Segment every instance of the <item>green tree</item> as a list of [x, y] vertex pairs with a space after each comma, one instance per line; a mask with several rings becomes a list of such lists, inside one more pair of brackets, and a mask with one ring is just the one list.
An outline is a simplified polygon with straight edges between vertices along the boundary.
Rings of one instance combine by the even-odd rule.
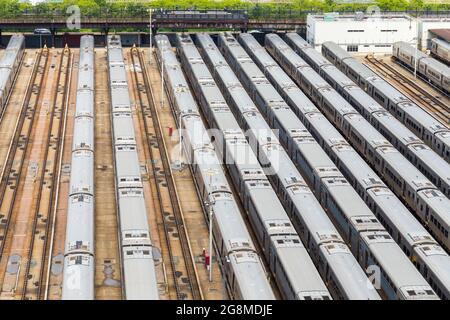
[[408, 0], [377, 0], [377, 4], [380, 8], [382, 10], [399, 11], [408, 9], [409, 4]]
[[425, 6], [424, 0], [410, 0], [409, 8], [415, 10], [420, 10], [424, 8], [424, 4]]

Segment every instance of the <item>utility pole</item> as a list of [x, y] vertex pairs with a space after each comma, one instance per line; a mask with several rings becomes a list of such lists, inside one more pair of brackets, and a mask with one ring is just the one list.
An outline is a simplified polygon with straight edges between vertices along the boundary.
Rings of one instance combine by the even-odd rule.
[[181, 165], [182, 153], [182, 122], [182, 114], [180, 111], [179, 118], [179, 129], [178, 127], [179, 133], [179, 145], [180, 151], [179, 155], [180, 163]]
[[[213, 211], [213, 204], [211, 201], [213, 200], [210, 200], [209, 213], [209, 252], [210, 256], [209, 265], [209, 282], [212, 282], [212, 237]], [[210, 198], [212, 197], [210, 194]]]
[[[418, 45], [416, 42], [415, 52], [415, 56], [414, 71], [414, 77], [417, 78], [417, 66], [418, 50]], [[416, 41], [417, 43], [417, 40]]]
[[[213, 237], [212, 224], [213, 226], [213, 206], [215, 202], [211, 193], [210, 191], [209, 196], [209, 257], [210, 255], [209, 264], [209, 282], [212, 282], [212, 260], [213, 256], [212, 251], [213, 251], [212, 247]], [[209, 177], [209, 190], [211, 190], [212, 186], [212, 177], [218, 172], [214, 169], [210, 169], [206, 171], [206, 173]]]
[[163, 64], [164, 56], [164, 50], [162, 50], [161, 53], [161, 80], [162, 78], [161, 85], [161, 108], [165, 107], [164, 106], [164, 62]]

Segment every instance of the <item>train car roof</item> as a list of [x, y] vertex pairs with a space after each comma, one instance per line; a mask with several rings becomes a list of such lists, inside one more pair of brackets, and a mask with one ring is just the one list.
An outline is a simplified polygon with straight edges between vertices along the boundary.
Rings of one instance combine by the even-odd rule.
[[0, 92], [4, 90], [5, 90], [6, 85], [9, 79], [9, 73], [11, 69], [7, 68], [0, 68]]
[[7, 67], [12, 68], [12, 67], [16, 62], [17, 57], [19, 54], [20, 53], [16, 50], [4, 50], [2, 57], [0, 61], [0, 68]]
[[424, 163], [424, 165], [430, 168], [448, 185], [450, 185], [450, 167], [449, 163], [442, 158], [429, 147], [423, 144], [419, 144], [417, 145], [413, 145], [409, 148], [414, 149], [417, 156], [419, 156]]
[[327, 42], [322, 43], [322, 48], [326, 47], [328, 50], [332, 52], [334, 56], [335, 56], [340, 60], [353, 57], [350, 54], [339, 45], [334, 42], [330, 41], [325, 41]]
[[349, 86], [353, 86], [357, 87], [357, 86], [352, 80], [336, 67], [333, 65], [329, 64], [323, 66], [322, 69], [329, 77], [332, 77], [333, 81], [338, 83], [339, 86], [344, 87]]
[[387, 98], [395, 103], [406, 102], [411, 102], [411, 100], [409, 99], [403, 94], [383, 79], [378, 76], [376, 76], [366, 79], [367, 83], [368, 82], [382, 94], [382, 95], [387, 97]]
[[415, 245], [414, 241], [416, 238], [427, 241], [436, 242], [416, 218], [388, 187], [376, 187], [368, 190], [369, 197], [376, 201], [377, 205], [386, 215], [385, 220], [389, 220], [399, 231], [402, 235], [409, 235], [405, 238], [411, 245]]
[[262, 282], [259, 277], [262, 273], [260, 261], [258, 257], [255, 253], [245, 252], [238, 252], [229, 256], [230, 263], [234, 265], [233, 269], [238, 271], [233, 275], [235, 276], [240, 289], [242, 291], [242, 296], [247, 297], [254, 297], [254, 299], [274, 299], [270, 288], [268, 288], [267, 282]]
[[449, 199], [440, 191], [436, 189], [428, 189], [430, 190], [425, 190], [418, 192], [422, 195], [421, 199], [426, 202], [429, 207], [434, 211], [439, 212], [446, 212], [447, 214], [441, 215], [440, 218], [446, 225], [450, 225], [450, 214], [448, 214], [449, 211]]
[[22, 46], [24, 44], [25, 38], [23, 34], [15, 34], [11, 36], [10, 40], [6, 49], [9, 50], [16, 50]]
[[446, 288], [450, 287], [450, 273], [448, 270], [450, 263], [450, 257], [444, 250], [441, 246], [437, 245], [427, 245], [423, 246], [419, 246], [415, 251], [421, 256], [423, 260], [427, 262], [427, 268], [431, 269], [432, 272], [436, 274], [437, 278], [443, 283]]
[[374, 217], [373, 213], [372, 213], [364, 202], [353, 188], [348, 182], [342, 183], [343, 179], [340, 179], [341, 182], [334, 184], [326, 184], [330, 194], [333, 195], [333, 198], [344, 215], [348, 218], [362, 216]]
[[120, 220], [120, 230], [123, 232], [131, 231], [135, 230], [144, 231], [148, 228], [148, 222], [146, 216], [146, 209], [144, 197], [143, 193], [143, 189], [139, 188], [123, 188], [118, 190], [119, 198], [118, 196], [118, 201]]
[[414, 57], [417, 55], [417, 56], [419, 60], [423, 58], [428, 58], [428, 55], [417, 49], [407, 42], [401, 41], [394, 43], [393, 48], [394, 54], [396, 54], [395, 50], [398, 48], [398, 49], [402, 50], [402, 52]]
[[352, 58], [354, 57], [343, 60], [343, 64], [347, 65], [347, 69], [351, 69], [354, 73], [358, 74], [358, 78], [366, 79], [370, 77], [379, 76], [369, 68], [354, 58]]
[[382, 147], [377, 149], [377, 152], [382, 154], [384, 159], [389, 165], [389, 166], [394, 168], [398, 175], [400, 175], [405, 182], [409, 185], [415, 189], [421, 189], [425, 187], [434, 187], [431, 183], [418, 169], [393, 147]]
[[309, 47], [307, 47], [302, 49], [303, 54], [307, 55], [308, 56], [310, 60], [312, 60], [314, 64], [315, 64], [319, 67], [326, 66], [333, 66], [333, 64], [327, 59], [318, 51], [316, 49]]
[[422, 58], [421, 63], [426, 64], [430, 69], [430, 67], [436, 70], [437, 70], [443, 74], [449, 74], [450, 72], [450, 68], [445, 64], [433, 58], [427, 56], [427, 59], [423, 59]]
[[415, 120], [420, 119], [422, 125], [428, 130], [432, 132], [443, 131], [450, 132], [448, 128], [443, 124], [432, 116], [426, 111], [421, 108], [411, 101], [401, 103], [401, 108], [406, 110], [409, 117]]
[[450, 50], [450, 43], [441, 39], [435, 38], [434, 38], [430, 41], [437, 43], [438, 45], [443, 47], [447, 49], [448, 50]]
[[[383, 269], [397, 288], [401, 288], [405, 286], [425, 286], [429, 287], [429, 285], [415, 267], [403, 253], [395, 242], [390, 238], [382, 241], [375, 240], [369, 241], [369, 245], [372, 256], [374, 256]], [[371, 236], [365, 235], [366, 238]], [[389, 268], [385, 267], [389, 266]]]
[[[128, 257], [127, 255], [128, 251], [132, 251], [135, 247], [125, 247], [123, 250], [123, 262], [126, 276], [124, 280], [126, 296], [127, 300], [155, 300], [159, 299], [158, 293], [156, 289], [157, 287], [154, 263], [151, 255], [152, 247], [141, 247], [140, 250], [150, 251], [150, 255], [145, 258], [141, 255], [140, 257]], [[151, 275], [153, 282], [144, 282], [142, 278], [142, 274], [146, 274]]]
[[279, 261], [283, 261], [287, 262], [283, 266], [286, 271], [286, 275], [290, 276], [289, 282], [294, 286], [292, 289], [296, 294], [302, 287], [302, 291], [314, 292], [320, 289], [322, 291], [326, 294], [327, 289], [315, 268], [304, 269], [304, 261], [311, 261], [310, 265], [313, 265], [311, 259], [306, 250], [298, 250], [298, 248], [303, 248], [303, 245], [299, 244], [286, 247], [280, 248], [278, 255], [280, 257]]

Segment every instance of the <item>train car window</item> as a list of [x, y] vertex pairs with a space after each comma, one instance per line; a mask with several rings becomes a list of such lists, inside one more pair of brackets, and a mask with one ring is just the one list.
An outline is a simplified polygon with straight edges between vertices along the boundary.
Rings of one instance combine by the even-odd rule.
[[358, 52], [358, 50], [359, 46], [357, 45], [348, 45], [347, 47], [347, 51], [350, 52]]

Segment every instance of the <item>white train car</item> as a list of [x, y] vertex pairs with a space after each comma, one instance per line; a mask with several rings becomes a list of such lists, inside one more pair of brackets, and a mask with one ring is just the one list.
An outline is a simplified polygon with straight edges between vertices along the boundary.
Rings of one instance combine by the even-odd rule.
[[295, 51], [313, 67], [313, 69], [317, 72], [356, 109], [363, 115], [365, 119], [369, 122], [393, 145], [423, 174], [439, 189], [450, 198], [450, 164], [432, 150], [418, 137], [403, 124], [380, 105], [363, 90], [344, 74], [339, 70], [301, 38], [298, 34], [290, 33], [287, 38], [294, 48]]
[[[423, 171], [427, 173], [427, 167], [434, 166], [434, 174], [424, 174], [418, 169], [404, 156], [384, 137], [346, 101], [320, 77], [316, 81], [311, 77], [304, 77], [301, 81], [296, 79], [300, 85], [315, 88], [312, 84], [317, 83], [322, 87], [323, 97], [317, 98], [310, 92], [313, 101], [322, 108], [324, 113], [347, 137], [354, 148], [360, 152], [386, 182], [396, 195], [405, 201], [411, 211], [415, 213], [445, 248], [450, 248], [450, 240], [448, 236], [450, 229], [450, 214], [448, 210], [450, 204], [447, 180], [448, 171], [439, 172], [440, 168], [436, 163], [441, 158], [428, 159], [426, 166], [422, 166]], [[437, 185], [446, 196], [439, 198], [443, 206], [425, 209], [429, 213], [423, 214], [424, 204], [429, 198], [422, 193], [426, 191], [438, 191]], [[288, 41], [297, 51], [304, 51], [308, 45], [298, 34], [291, 33], [286, 36]], [[314, 74], [319, 76], [313, 69], [310, 73], [302, 72], [306, 75]], [[426, 176], [430, 177], [438, 183], [434, 185]], [[324, 86], [329, 86], [329, 90], [323, 90]], [[447, 166], [445, 162], [441, 162], [443, 166]], [[437, 223], [432, 223], [435, 219]]]
[[118, 205], [119, 217], [120, 245], [122, 254], [123, 280], [125, 298], [129, 300], [155, 300], [159, 299], [158, 287], [153, 256], [153, 250], [150, 231], [148, 224], [141, 174], [134, 131], [134, 125], [131, 119], [131, 104], [120, 36], [112, 35], [107, 38], [109, 77], [112, 117], [113, 148], [114, 152], [116, 181], [116, 197]]
[[393, 46], [393, 56], [398, 59], [401, 63], [405, 64], [409, 68], [413, 70], [417, 64], [417, 72], [420, 74], [435, 86], [447, 93], [450, 94], [450, 68], [446, 65], [427, 55], [421, 52], [416, 52], [415, 48], [408, 43], [404, 42], [396, 42]]
[[439, 39], [435, 38], [431, 40], [431, 53], [436, 57], [441, 60], [448, 65], [450, 65], [450, 43]]
[[[306, 249], [301, 242], [298, 235], [270, 184], [262, 168], [233, 115], [192, 40], [188, 35], [178, 35], [177, 40], [180, 59], [185, 68], [185, 72], [193, 87], [204, 115], [211, 127], [217, 129], [214, 135], [214, 141], [225, 164], [228, 168], [232, 179], [252, 223], [257, 237], [263, 248], [272, 271], [282, 294], [285, 299], [297, 299], [301, 300], [312, 299], [332, 299], [330, 294], [314, 265]], [[302, 273], [294, 272], [302, 269]]]
[[406, 126], [410, 130], [440, 155], [448, 162], [450, 162], [450, 130], [431, 115], [409, 99], [384, 79], [380, 77], [370, 69], [357, 60], [335, 43], [331, 42], [325, 42], [322, 46], [322, 54], [339, 69], [371, 96], [375, 100]]
[[[379, 176], [344, 138], [325, 116], [317, 114], [318, 110], [304, 102], [306, 98], [301, 99], [302, 92], [288, 78], [279, 67], [272, 66], [266, 73], [271, 75], [275, 83], [279, 83], [278, 87], [291, 106], [296, 110], [299, 117], [350, 182], [406, 254], [410, 258], [438, 295], [443, 298], [450, 297], [450, 283], [444, 275], [450, 267], [450, 258], [430, 234], [411, 213], [398, 197], [393, 194]], [[362, 89], [355, 85], [347, 78], [343, 74], [339, 75], [335, 67], [330, 65], [318, 52], [301, 42], [297, 47], [301, 53], [308, 61], [313, 68], [320, 70], [327, 82], [342, 82], [341, 95], [351, 97], [360, 104], [372, 101]], [[292, 61], [298, 65], [301, 60], [293, 60], [296, 56], [292, 49], [286, 48], [279, 37], [272, 35], [267, 35], [266, 40], [267, 47], [279, 49], [283, 48], [285, 52], [289, 49], [292, 56]], [[261, 60], [265, 66], [275, 63], [264, 50], [254, 50], [255, 61]], [[365, 111], [369, 116], [373, 113], [387, 112], [374, 101], [367, 103]], [[430, 247], [441, 248], [436, 250], [426, 258], [420, 252]], [[432, 283], [439, 283], [439, 286], [434, 287]], [[397, 124], [395, 128], [403, 126], [401, 124]], [[360, 94], [355, 96], [356, 91]], [[241, 40], [246, 36], [242, 35]], [[428, 273], [428, 269], [433, 271]]]
[[[278, 115], [275, 108], [266, 108], [267, 113], [266, 117], [274, 124], [273, 128], [279, 128], [283, 137], [290, 135], [289, 129], [294, 128], [304, 133], [310, 132], [311, 136], [308, 143], [318, 148], [315, 154], [305, 151], [297, 139], [288, 138], [286, 143], [297, 166], [307, 179], [308, 184], [312, 187], [338, 226], [342, 236], [351, 246], [352, 251], [362, 266], [366, 268], [371, 265], [379, 267], [381, 272], [380, 288], [389, 299], [410, 299], [412, 294], [420, 295], [422, 299], [436, 299], [437, 297], [423, 278], [409, 261], [405, 255], [351, 185], [325, 152], [320, 147], [319, 142], [326, 151], [329, 147], [323, 143], [320, 133], [330, 131], [322, 120], [315, 128], [305, 120], [308, 130], [299, 119], [323, 119], [323, 116], [314, 105], [298, 88], [284, 71], [263, 50], [254, 44], [246, 48], [251, 55], [278, 90], [291, 105], [290, 114]], [[285, 66], [292, 74], [305, 70], [312, 70], [303, 60], [292, 60], [296, 55], [280, 38], [276, 37], [277, 42], [271, 45], [269, 51], [284, 61], [290, 61]], [[327, 137], [331, 147], [339, 150], [345, 146], [341, 143], [340, 135]], [[386, 249], [377, 252], [378, 259], [370, 262], [363, 258], [363, 254], [370, 256], [375, 254], [375, 242]], [[232, 60], [236, 61], [248, 59], [242, 52], [234, 52]], [[417, 291], [409, 294], [400, 290], [405, 286], [416, 286]], [[242, 36], [241, 43], [248, 43], [247, 36]], [[398, 259], [394, 261], [391, 256], [393, 251]], [[271, 100], [284, 101], [280, 96]], [[295, 105], [287, 98], [296, 99]], [[263, 81], [262, 76], [254, 78]], [[263, 104], [259, 110], [264, 110]], [[431, 294], [425, 291], [431, 289]], [[408, 274], [409, 280], [404, 275]], [[230, 43], [235, 42], [227, 39]], [[292, 96], [287, 94], [293, 92]], [[341, 169], [346, 168], [339, 165]]]
[[95, 206], [94, 173], [94, 51], [94, 40], [92, 36], [82, 36], [80, 44], [80, 58], [73, 138], [70, 183], [66, 229], [65, 251], [62, 296], [62, 300], [93, 300], [95, 296], [94, 288], [95, 258], [94, 214]]
[[[183, 130], [182, 143], [188, 160], [191, 165], [198, 191], [202, 200], [212, 205], [213, 218], [213, 234], [220, 259], [219, 259], [231, 296], [236, 299], [265, 300], [271, 300], [275, 298], [261, 259], [256, 250], [240, 212], [239, 207], [232, 193], [220, 161], [212, 144], [200, 116], [198, 108], [178, 61], [167, 37], [159, 34], [155, 38], [157, 45], [157, 53], [159, 61], [163, 63], [169, 101], [179, 115], [180, 121], [179, 125]], [[216, 173], [211, 177], [210, 172]]]
[[[260, 163], [264, 163], [277, 170], [268, 177], [298, 232], [329, 289], [335, 299], [364, 300], [381, 299], [375, 289], [356, 260], [308, 186], [273, 132], [218, 49], [209, 35], [205, 33], [197, 34], [197, 39], [206, 63], [212, 72], [227, 101], [242, 129], [249, 129], [248, 141], [257, 141], [251, 144], [254, 152], [260, 156]], [[247, 63], [249, 77], [260, 75], [260, 71], [255, 64]], [[254, 88], [269, 93], [266, 89], [267, 83], [255, 81]]]
[[0, 115], [6, 106], [7, 101], [12, 89], [15, 78], [16, 78], [25, 49], [25, 37], [21, 34], [19, 35], [13, 35], [10, 40], [6, 49], [4, 50], [0, 60]]

